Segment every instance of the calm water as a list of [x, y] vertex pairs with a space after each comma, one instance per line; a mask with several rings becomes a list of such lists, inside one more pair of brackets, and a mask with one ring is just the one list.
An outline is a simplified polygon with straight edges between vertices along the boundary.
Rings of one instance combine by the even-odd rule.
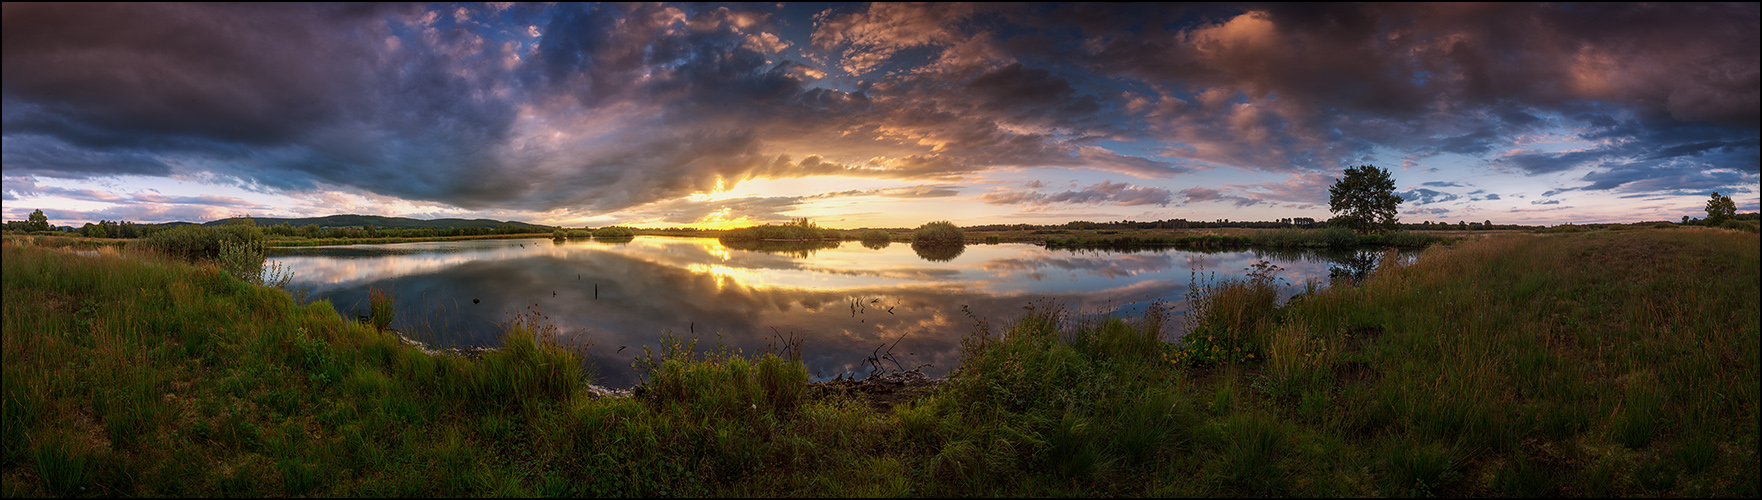
[[584, 337], [592, 343], [589, 355], [598, 383], [618, 388], [638, 382], [632, 363], [644, 346], [656, 346], [663, 332], [699, 338], [699, 350], [714, 348], [717, 342], [749, 354], [761, 352], [783, 335], [803, 339], [803, 359], [816, 379], [870, 371], [864, 360], [885, 344], [907, 368], [927, 364], [926, 373], [940, 375], [957, 366], [959, 339], [974, 328], [976, 316], [998, 326], [1020, 315], [1026, 305], [1055, 303], [1081, 315], [1136, 316], [1154, 298], [1184, 310], [1183, 298], [1194, 279], [1240, 277], [1254, 261], [1265, 259], [1278, 265], [1289, 297], [1307, 281], [1326, 282], [1330, 269], [1351, 255], [1247, 250], [1207, 253], [1172, 250], [1126, 252], [1050, 250], [1029, 244], [968, 245], [961, 252], [922, 255], [905, 243], [872, 249], [857, 242], [777, 248], [736, 249], [709, 238], [638, 237], [623, 243], [579, 240], [556, 242], [547, 239], [487, 240], [276, 249], [269, 259], [294, 272], [294, 285], [305, 287], [313, 300], [328, 299], [345, 317], [365, 313], [371, 287], [389, 288], [396, 294], [398, 313], [391, 326], [439, 347], [493, 346], [500, 342], [501, 323], [520, 311], [540, 310], [564, 335]]

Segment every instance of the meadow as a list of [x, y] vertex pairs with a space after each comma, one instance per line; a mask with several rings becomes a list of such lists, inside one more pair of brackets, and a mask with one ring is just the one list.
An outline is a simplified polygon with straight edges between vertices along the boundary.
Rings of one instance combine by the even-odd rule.
[[77, 254], [23, 237], [4, 243], [4, 375], [0, 477], [6, 496], [1189, 496], [1756, 496], [1758, 481], [1758, 385], [1762, 334], [1759, 243], [1753, 233], [1714, 229], [1635, 229], [1551, 234], [1499, 234], [1430, 248], [1411, 265], [1390, 258], [1365, 281], [1312, 289], [1279, 305], [1277, 269], [1262, 265], [1244, 280], [1195, 280], [1186, 316], [1157, 306], [1136, 318], [1079, 319], [1057, 304], [1028, 304], [1017, 318], [971, 317], [959, 368], [947, 379], [884, 405], [860, 383], [811, 383], [790, 340], [763, 354], [697, 347], [697, 339], [663, 337], [639, 362], [647, 381], [625, 397], [597, 391], [579, 353], [604, 347], [566, 342], [536, 309], [507, 319], [504, 348], [474, 356], [427, 352], [368, 322], [344, 320], [329, 303], [297, 303], [286, 291], [241, 280], [218, 265], [112, 246]]

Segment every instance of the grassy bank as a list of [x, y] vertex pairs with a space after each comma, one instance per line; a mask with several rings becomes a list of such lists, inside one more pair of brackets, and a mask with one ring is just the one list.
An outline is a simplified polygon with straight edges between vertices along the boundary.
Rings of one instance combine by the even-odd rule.
[[1416, 248], [1454, 240], [1443, 236], [1419, 232], [1397, 231], [1384, 234], [1356, 234], [1353, 230], [1342, 228], [1323, 229], [1265, 229], [1238, 236], [1203, 234], [1179, 236], [1151, 236], [1128, 234], [1100, 234], [1048, 237], [1044, 241], [1047, 248], [1088, 249], [1094, 248], [1109, 249], [1147, 247], [1202, 248], [1217, 248], [1241, 246], [1253, 246], [1275, 248], [1350, 248], [1362, 246]]
[[[573, 354], [536, 311], [508, 321], [507, 348], [477, 359], [423, 353], [368, 325], [345, 321], [326, 303], [295, 304], [280, 290], [248, 285], [217, 269], [120, 251], [87, 256], [10, 242], [4, 247], [4, 447], [0, 470], [7, 496], [192, 495], [417, 495], [1084, 496], [1200, 495], [1754, 496], [1758, 480], [1758, 241], [1747, 232], [1633, 231], [1489, 238], [1431, 250], [1412, 266], [1383, 269], [1361, 286], [1315, 291], [1280, 309], [1272, 301], [1276, 270], [1261, 269], [1256, 280], [1199, 284], [1196, 315], [1172, 318], [1157, 307], [1143, 318], [1077, 321], [1055, 305], [1038, 304], [1019, 318], [975, 318], [956, 374], [919, 400], [877, 411], [858, 393], [810, 383], [791, 352], [747, 357], [723, 351], [700, 354], [679, 339], [665, 339], [644, 364], [649, 382], [634, 398], [595, 398]], [[1163, 341], [1182, 320], [1197, 333], [1179, 348]]]

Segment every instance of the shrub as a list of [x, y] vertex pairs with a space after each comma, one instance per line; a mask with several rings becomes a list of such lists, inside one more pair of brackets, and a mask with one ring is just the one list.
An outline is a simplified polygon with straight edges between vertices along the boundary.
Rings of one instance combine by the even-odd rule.
[[879, 230], [866, 230], [859, 237], [860, 241], [868, 242], [891, 241], [891, 234], [885, 231]]
[[843, 239], [843, 234], [836, 230], [819, 227], [806, 218], [792, 220], [789, 224], [777, 225], [768, 224], [761, 226], [754, 226], [726, 231], [718, 239], [724, 242], [744, 242], [770, 240], [802, 240]]
[[230, 224], [225, 226], [215, 227], [192, 225], [185, 225], [155, 232], [130, 244], [138, 248], [151, 248], [178, 257], [189, 259], [214, 259], [221, 256], [223, 241], [238, 244], [261, 242], [266, 238], [260, 228], [240, 224]]
[[1534, 232], [1541, 233], [1573, 233], [1581, 231], [1577, 226], [1570, 224], [1562, 224], [1555, 226], [1546, 228], [1538, 229]]
[[965, 242], [963, 230], [948, 221], [936, 221], [925, 224], [914, 230], [912, 237], [912, 244], [917, 245], [963, 245]]
[[633, 229], [619, 226], [609, 226], [597, 229], [592, 232], [592, 236], [598, 238], [619, 238], [634, 237], [635, 233]]

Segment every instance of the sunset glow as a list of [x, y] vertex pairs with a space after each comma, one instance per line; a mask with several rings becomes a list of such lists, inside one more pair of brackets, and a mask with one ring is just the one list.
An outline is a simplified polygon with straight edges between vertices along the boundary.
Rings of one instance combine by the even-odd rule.
[[1389, 168], [1397, 183], [1401, 220], [1522, 224], [1655, 221], [1699, 217], [1711, 191], [1731, 196], [1745, 213], [1758, 210], [1762, 163], [1758, 11], [1756, 4], [1378, 4], [1367, 5], [937, 4], [406, 4], [355, 6], [324, 4], [5, 4], [3, 210], [8, 221], [42, 208], [52, 223], [207, 221], [231, 216], [306, 217], [353, 213], [421, 218], [483, 218], [551, 225], [729, 228], [808, 217], [826, 228], [911, 227], [936, 219], [963, 225], [1123, 220], [1328, 218], [1327, 189], [1349, 165]]

